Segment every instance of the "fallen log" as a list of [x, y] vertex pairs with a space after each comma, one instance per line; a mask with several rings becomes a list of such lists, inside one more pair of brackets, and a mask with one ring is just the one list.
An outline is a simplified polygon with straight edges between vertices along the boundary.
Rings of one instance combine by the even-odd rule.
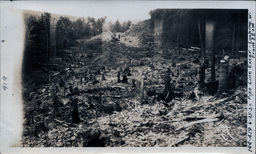
[[193, 121], [186, 124], [177, 128], [176, 131], [179, 130], [192, 126], [192, 125], [201, 123], [210, 122], [218, 121], [220, 119], [218, 118], [207, 118], [205, 119], [200, 120], [196, 121]]
[[[90, 97], [98, 98], [101, 96], [96, 94], [95, 95], [93, 94], [87, 93], [83, 91], [79, 91], [81, 92], [76, 92], [68, 94], [67, 96], [72, 96], [80, 94], [84, 93], [83, 94]], [[119, 95], [103, 95], [106, 97], [116, 98], [117, 99], [126, 98], [129, 96]]]
[[[103, 96], [108, 97], [120, 99], [123, 97], [128, 97], [128, 96], [114, 95], [105, 95]], [[101, 96], [99, 95], [85, 94], [86, 95], [90, 97], [94, 97], [98, 98]]]
[[187, 121], [192, 121], [193, 119], [196, 120], [208, 119], [219, 118], [223, 116], [221, 113], [219, 113], [214, 115], [208, 116], [185, 116], [187, 117], [183, 118], [183, 122], [184, 120]]
[[188, 107], [187, 107], [181, 112], [193, 111], [193, 108], [203, 108], [205, 106], [210, 106], [208, 105], [216, 106], [214, 105], [229, 101], [230, 100], [232, 100], [232, 97], [238, 96], [238, 94], [236, 95], [234, 95], [230, 97], [226, 98], [220, 99], [217, 101], [211, 101], [209, 100], [213, 98], [214, 97], [209, 97], [209, 98], [204, 100], [203, 103], [199, 104], [196, 104], [192, 106]]

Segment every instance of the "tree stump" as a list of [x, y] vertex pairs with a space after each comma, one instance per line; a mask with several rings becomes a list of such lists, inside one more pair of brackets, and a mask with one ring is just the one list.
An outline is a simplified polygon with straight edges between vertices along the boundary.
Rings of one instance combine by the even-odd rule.
[[199, 76], [199, 86], [200, 90], [204, 89], [205, 83], [205, 67], [204, 63], [200, 66], [199, 70], [199, 74], [198, 72]]
[[136, 87], [135, 79], [132, 79], [132, 88], [135, 89]]
[[106, 80], [104, 73], [102, 73], [102, 80]]
[[80, 119], [78, 109], [78, 104], [77, 106], [78, 100], [79, 99], [75, 99], [73, 102], [73, 106], [72, 117], [72, 123], [79, 124], [80, 123]]
[[170, 68], [168, 68], [166, 72], [164, 82], [165, 80], [165, 86], [164, 93], [165, 101], [169, 102], [172, 98], [172, 93], [170, 81], [171, 80], [170, 77]]
[[117, 75], [118, 79], [118, 83], [120, 83], [121, 82], [120, 77], [120, 71], [118, 71], [118, 77]]
[[128, 79], [126, 75], [123, 75], [122, 83], [123, 82], [124, 83], [128, 83]]

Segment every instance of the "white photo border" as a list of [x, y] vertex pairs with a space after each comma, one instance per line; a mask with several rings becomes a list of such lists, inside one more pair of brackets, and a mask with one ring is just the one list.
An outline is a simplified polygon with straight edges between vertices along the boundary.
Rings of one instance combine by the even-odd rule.
[[[255, 153], [255, 72], [255, 9], [256, 1], [128, 1], [115, 2], [119, 5], [123, 5], [123, 3], [134, 3], [135, 6], [144, 7], [154, 6], [160, 8], [201, 9], [248, 9], [248, 88], [247, 123], [247, 147], [210, 147], [190, 148], [186, 147], [178, 148], [99, 148], [19, 148], [22, 131], [23, 119], [22, 91], [21, 80], [21, 66], [23, 54], [24, 40], [25, 32], [22, 14], [22, 10], [27, 9], [45, 11], [51, 13], [51, 12], [43, 9], [48, 5], [60, 10], [74, 4], [78, 4], [95, 3], [92, 1], [40, 1], [1, 1], [0, 4], [1, 35], [0, 33], [1, 45], [1, 100], [0, 109], [1, 116], [0, 123], [1, 130], [0, 153], [81, 153], [167, 153], [233, 153]], [[106, 3], [108, 1], [100, 1]]]

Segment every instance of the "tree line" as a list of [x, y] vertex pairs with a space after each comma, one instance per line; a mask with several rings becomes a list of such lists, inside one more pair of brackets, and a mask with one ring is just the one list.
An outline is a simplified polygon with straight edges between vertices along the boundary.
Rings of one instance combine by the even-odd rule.
[[114, 33], [119, 32], [124, 32], [126, 31], [131, 27], [132, 23], [130, 20], [126, 21], [125, 21], [121, 24], [119, 20], [115, 21], [114, 23], [110, 22], [108, 24], [109, 30]]
[[[199, 79], [198, 84], [200, 91], [204, 91], [206, 85], [205, 82], [205, 76], [206, 62], [210, 61], [211, 74], [209, 83], [207, 83], [217, 95], [227, 91], [228, 88], [234, 87], [236, 80], [236, 75], [233, 75], [239, 72], [239, 66], [233, 66], [228, 75], [228, 66], [229, 56], [238, 56], [240, 51], [247, 51], [247, 44], [248, 10], [231, 10], [227, 9], [223, 10], [213, 9], [158, 9], [150, 12], [151, 17], [150, 24], [151, 31], [155, 33], [161, 33], [161, 46], [170, 45], [170, 44], [178, 49], [181, 48], [199, 47], [201, 51], [199, 57], [200, 59], [199, 64], [200, 64], [198, 73], [199, 75]], [[220, 63], [220, 72], [219, 78], [216, 82], [215, 71], [216, 54], [222, 54], [222, 59]], [[215, 85], [218, 85], [218, 90], [214, 89]], [[228, 56], [224, 57], [224, 54]], [[208, 52], [208, 56], [206, 56]]]
[[[45, 13], [36, 13], [24, 12], [24, 20], [26, 29], [25, 40], [25, 46], [24, 63], [26, 63], [24, 67], [29, 67], [31, 66], [30, 62], [33, 62], [33, 58], [41, 63], [44, 63], [50, 60], [50, 54], [54, 53], [60, 53], [64, 49], [66, 49], [71, 46], [75, 45], [77, 39], [87, 39], [100, 34], [103, 32], [103, 25], [105, 24], [107, 16], [97, 19], [91, 17], [83, 18], [85, 17], [75, 19], [63, 16], [57, 17], [54, 14], [53, 16], [49, 13], [43, 12]], [[122, 23], [118, 20], [113, 23], [108, 21], [108, 28], [112, 33], [120, 32], [124, 32], [128, 30], [133, 23], [130, 21], [126, 21]]]
[[28, 13], [24, 12], [24, 21], [26, 30], [25, 37], [24, 61], [23, 68], [26, 68], [26, 70], [30, 70], [34, 66], [34, 63], [45, 63], [50, 61], [50, 54], [55, 53], [61, 52], [62, 50], [67, 48], [75, 44], [77, 39], [87, 39], [102, 33], [103, 29], [102, 27], [105, 23], [106, 17], [101, 18], [97, 19], [91, 17], [85, 18], [78, 18], [75, 20], [71, 18], [62, 16], [59, 17], [53, 16], [49, 13], [44, 12], [40, 14], [32, 13]]
[[[223, 50], [228, 51], [231, 53], [236, 53], [240, 50], [247, 51], [247, 10], [230, 10], [226, 9], [221, 10], [213, 9], [157, 9], [150, 12], [151, 18], [151, 28], [154, 29], [154, 21], [161, 19], [163, 23], [163, 32], [162, 36], [163, 42], [173, 43], [172, 44], [178, 47], [187, 47], [196, 46], [201, 48], [205, 48], [205, 43], [206, 37], [205, 33], [206, 29], [206, 24], [209, 20], [214, 22], [214, 27], [213, 46], [215, 50]], [[200, 41], [200, 39], [200, 32], [202, 37]]]

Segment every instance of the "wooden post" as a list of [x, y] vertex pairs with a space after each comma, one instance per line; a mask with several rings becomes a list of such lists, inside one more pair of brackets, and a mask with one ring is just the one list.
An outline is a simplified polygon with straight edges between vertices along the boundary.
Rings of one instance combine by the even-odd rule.
[[201, 28], [200, 20], [198, 20], [198, 28], [200, 40], [201, 50], [203, 51], [204, 50], [203, 48], [203, 44], [202, 37], [201, 30], [200, 26]]
[[172, 98], [172, 93], [170, 81], [171, 81], [170, 76], [170, 68], [168, 68], [166, 72], [164, 80], [165, 80], [165, 86], [164, 93], [165, 101], [169, 102]]
[[141, 81], [141, 92], [140, 103], [142, 104], [143, 103], [144, 95], [144, 78], [142, 78]]
[[222, 93], [227, 91], [228, 89], [227, 79], [228, 75], [228, 64], [229, 62], [228, 57], [223, 59], [220, 62], [220, 70], [219, 83], [218, 87], [217, 96]]
[[204, 87], [205, 83], [205, 81], [204, 83], [205, 77], [205, 67], [204, 62], [200, 65], [199, 72], [199, 86], [201, 91]]

